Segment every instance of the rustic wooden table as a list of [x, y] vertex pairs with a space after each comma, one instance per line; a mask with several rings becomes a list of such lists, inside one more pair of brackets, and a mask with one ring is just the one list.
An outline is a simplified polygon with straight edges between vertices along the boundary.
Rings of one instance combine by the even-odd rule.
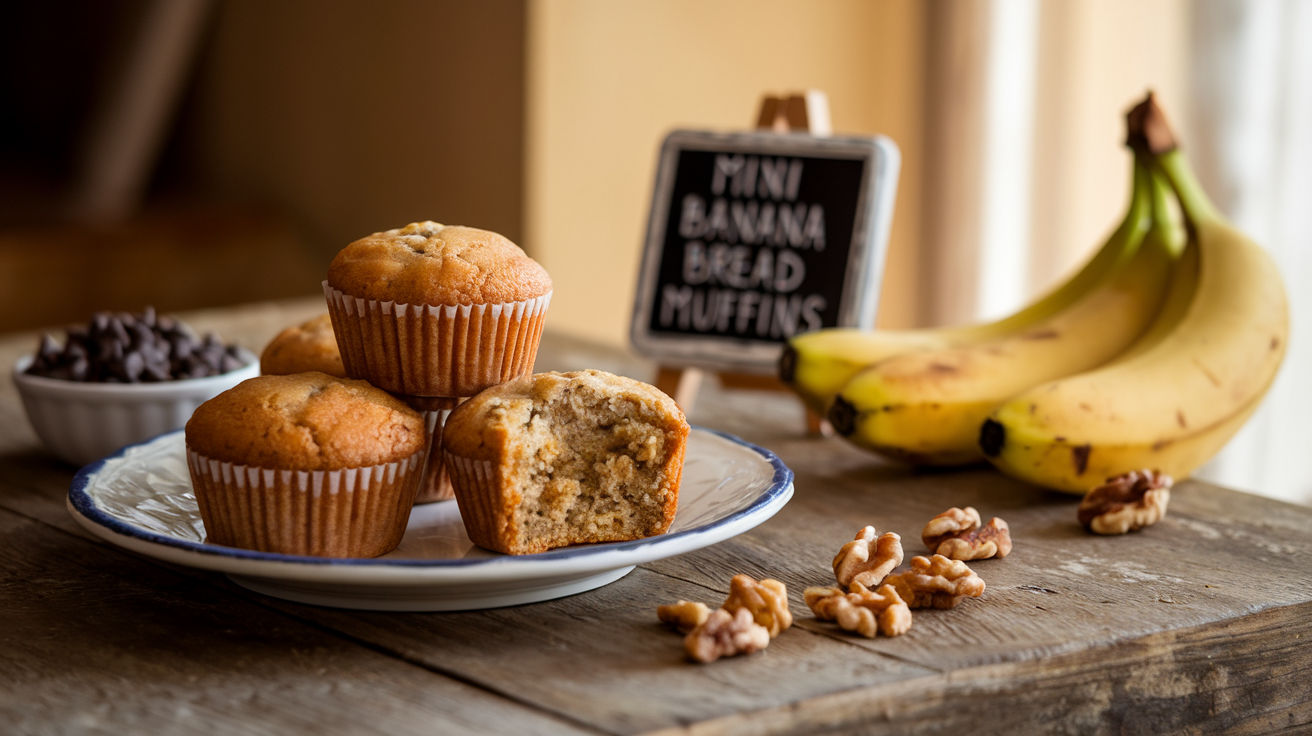
[[[94, 540], [72, 521], [63, 503], [73, 471], [39, 447], [9, 381], [0, 388], [0, 733], [522, 733], [1064, 732], [1271, 731], [1312, 729], [1312, 511], [1192, 481], [1177, 485], [1167, 518], [1144, 532], [1111, 539], [1086, 535], [1075, 522], [1075, 499], [1009, 482], [988, 468], [925, 474], [883, 464], [837, 440], [802, 436], [801, 407], [784, 395], [705, 389], [691, 421], [738, 434], [777, 452], [796, 472], [796, 495], [783, 512], [753, 531], [708, 549], [647, 565], [597, 591], [545, 603], [479, 612], [416, 614], [370, 613], [298, 605], [250, 593], [216, 574], [163, 565]], [[902, 534], [909, 555], [919, 553], [919, 531], [927, 519], [952, 505], [969, 505], [1009, 521], [1017, 545], [1009, 558], [971, 563], [989, 586], [983, 597], [947, 611], [917, 611], [909, 634], [867, 641], [815, 620], [800, 600], [803, 588], [831, 581], [830, 558], [865, 523]], [[797, 622], [761, 653], [698, 666], [685, 660], [680, 637], [656, 624], [655, 606], [681, 598], [717, 604], [738, 572], [785, 581]], [[321, 302], [309, 299], [183, 315], [191, 322], [258, 349], [280, 328], [317, 313]], [[619, 353], [548, 335], [538, 368], [594, 367], [649, 378], [652, 366]], [[35, 345], [36, 333], [0, 337], [0, 365], [9, 365]]]

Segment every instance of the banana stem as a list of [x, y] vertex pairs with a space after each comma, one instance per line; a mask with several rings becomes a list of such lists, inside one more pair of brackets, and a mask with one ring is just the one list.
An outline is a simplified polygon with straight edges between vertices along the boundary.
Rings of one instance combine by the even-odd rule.
[[1127, 131], [1126, 143], [1136, 152], [1136, 158], [1147, 158], [1155, 164], [1154, 168], [1164, 173], [1179, 199], [1187, 221], [1191, 227], [1201, 222], [1224, 221], [1223, 217], [1207, 197], [1184, 156], [1180, 153], [1178, 143], [1162, 109], [1157, 103], [1154, 94], [1150, 91], [1142, 101], [1126, 113]]
[[[1116, 235], [1127, 241], [1133, 240], [1136, 233], [1140, 240], [1151, 225], [1153, 210], [1153, 183], [1150, 165], [1136, 154], [1134, 161], [1134, 172], [1132, 198], [1126, 217]], [[1122, 250], [1120, 262], [1124, 262], [1133, 256], [1138, 247], [1133, 247]]]
[[1224, 218], [1208, 197], [1193, 172], [1186, 158], [1178, 148], [1155, 156], [1155, 162], [1160, 171], [1164, 173], [1179, 199], [1186, 218], [1193, 225], [1206, 222], [1224, 221]]
[[1173, 257], [1179, 257], [1183, 252], [1187, 239], [1186, 229], [1180, 219], [1178, 210], [1173, 204], [1175, 195], [1169, 180], [1159, 166], [1153, 166], [1151, 158], [1144, 162], [1151, 167], [1152, 189], [1152, 216], [1151, 237], [1156, 237]]

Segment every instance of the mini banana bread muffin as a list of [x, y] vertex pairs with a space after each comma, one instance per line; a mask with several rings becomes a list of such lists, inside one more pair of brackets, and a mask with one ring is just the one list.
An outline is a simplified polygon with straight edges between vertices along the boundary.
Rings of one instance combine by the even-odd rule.
[[347, 374], [394, 393], [422, 397], [469, 397], [484, 388], [531, 372], [553, 286], [545, 270], [508, 239], [492, 231], [422, 222], [368, 236], [349, 244], [332, 260], [324, 289]]
[[477, 545], [510, 554], [530, 554], [569, 544], [631, 540], [663, 533], [669, 528], [676, 512], [688, 426], [682, 412], [668, 396], [648, 384], [600, 371], [534, 374], [490, 388], [455, 408], [447, 419], [443, 443], [446, 463], [468, 536]]
[[202, 520], [211, 543], [269, 552], [332, 557], [375, 557], [393, 549], [402, 539], [420, 477], [426, 442], [423, 418], [397, 399], [363, 381], [341, 380], [316, 371], [286, 376], [263, 376], [247, 380], [199, 406], [185, 427], [188, 465]]
[[298, 373], [316, 371], [335, 377], [346, 378], [343, 362], [333, 330], [330, 315], [326, 313], [301, 324], [283, 330], [266, 346], [260, 357], [260, 370], [263, 375], [288, 375]]

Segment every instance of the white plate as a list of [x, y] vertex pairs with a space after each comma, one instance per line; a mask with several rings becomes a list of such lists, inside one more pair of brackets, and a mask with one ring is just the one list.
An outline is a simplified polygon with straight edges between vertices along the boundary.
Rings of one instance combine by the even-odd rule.
[[694, 427], [688, 439], [677, 515], [668, 533], [641, 540], [569, 547], [533, 555], [506, 556], [477, 547], [467, 538], [455, 501], [415, 506], [400, 547], [383, 557], [372, 559], [336, 559], [264, 553], [207, 543], [187, 470], [181, 430], [124, 449], [79, 471], [70, 488], [68, 506], [75, 519], [92, 533], [116, 545], [163, 561], [226, 573], [236, 583], [261, 593], [304, 603], [354, 609], [409, 611], [468, 610], [538, 602], [590, 590], [625, 576], [635, 565], [699, 549], [745, 532], [773, 516], [793, 495], [793, 474], [773, 453], [727, 434]]

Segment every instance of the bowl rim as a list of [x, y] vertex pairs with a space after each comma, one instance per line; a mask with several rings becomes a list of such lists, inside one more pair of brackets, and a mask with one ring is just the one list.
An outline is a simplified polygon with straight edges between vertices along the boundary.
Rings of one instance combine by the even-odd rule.
[[79, 396], [90, 398], [98, 396], [123, 396], [130, 395], [146, 397], [180, 393], [188, 394], [205, 392], [217, 386], [230, 384], [235, 377], [247, 378], [259, 376], [259, 359], [253, 352], [241, 346], [237, 346], [238, 353], [247, 363], [238, 369], [212, 376], [154, 382], [121, 383], [82, 382], [32, 375], [25, 372], [35, 359], [35, 354], [25, 354], [16, 361], [12, 373], [13, 382], [22, 390], [29, 390], [48, 395]]

